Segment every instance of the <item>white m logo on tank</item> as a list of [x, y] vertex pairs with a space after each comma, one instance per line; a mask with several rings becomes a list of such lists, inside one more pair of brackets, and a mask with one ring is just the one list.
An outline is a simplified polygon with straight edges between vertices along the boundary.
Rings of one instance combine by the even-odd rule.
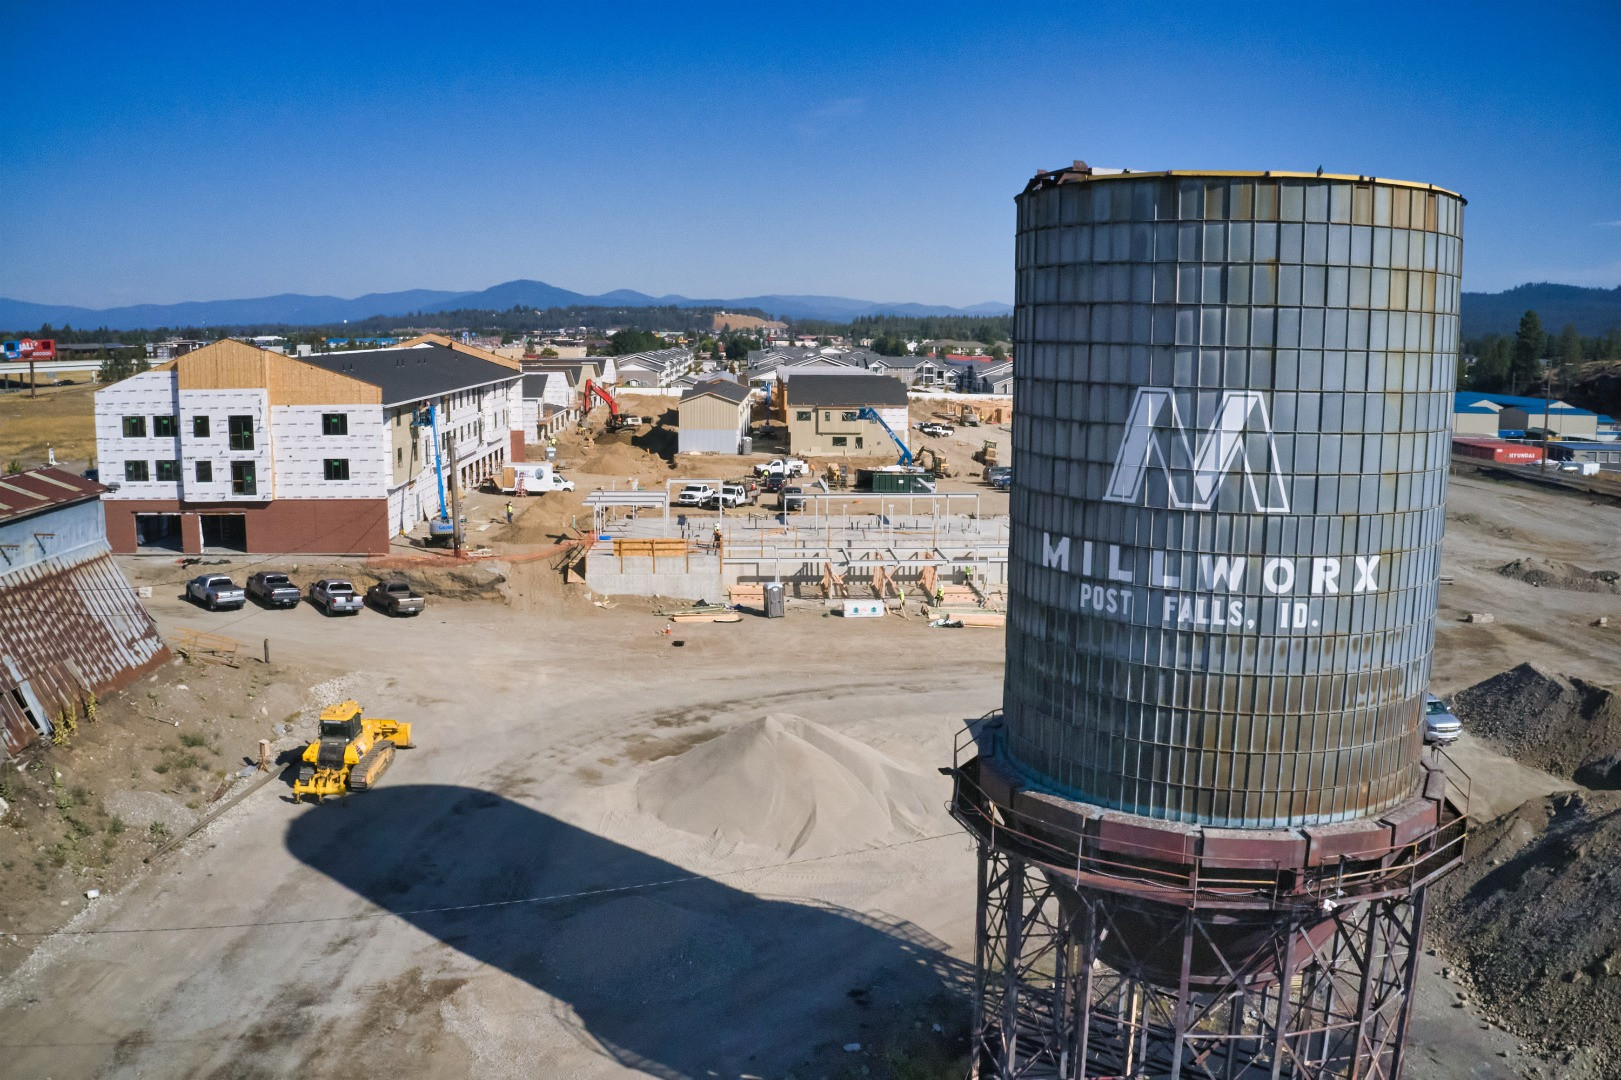
[[1114, 502], [1135, 503], [1142, 500], [1145, 481], [1153, 469], [1163, 473], [1171, 509], [1212, 510], [1223, 481], [1237, 467], [1241, 473], [1252, 512], [1285, 514], [1291, 511], [1265, 398], [1257, 391], [1228, 390], [1221, 396], [1214, 425], [1194, 444], [1181, 418], [1172, 389], [1145, 386], [1137, 390], [1103, 499]]

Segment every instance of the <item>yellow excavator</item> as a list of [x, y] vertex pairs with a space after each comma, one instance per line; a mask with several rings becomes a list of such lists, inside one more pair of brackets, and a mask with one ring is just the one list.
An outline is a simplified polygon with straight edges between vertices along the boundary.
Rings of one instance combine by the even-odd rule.
[[411, 748], [411, 723], [364, 716], [359, 702], [347, 700], [327, 707], [321, 712], [319, 738], [308, 746], [303, 755], [299, 775], [293, 786], [295, 800], [310, 794], [318, 800], [329, 795], [340, 795], [348, 791], [364, 791], [373, 785], [391, 763], [396, 748]]

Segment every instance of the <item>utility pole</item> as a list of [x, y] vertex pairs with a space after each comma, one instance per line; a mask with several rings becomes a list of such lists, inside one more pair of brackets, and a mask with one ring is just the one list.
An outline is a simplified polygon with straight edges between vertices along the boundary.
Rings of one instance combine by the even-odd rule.
[[463, 541], [461, 518], [460, 483], [455, 429], [452, 425], [447, 431], [445, 436], [447, 444], [450, 467], [449, 475], [452, 510], [452, 531], [453, 553], [456, 558], [461, 558]]
[[29, 360], [30, 382], [30, 392], [29, 397], [33, 398], [37, 397], [36, 361], [31, 355]]

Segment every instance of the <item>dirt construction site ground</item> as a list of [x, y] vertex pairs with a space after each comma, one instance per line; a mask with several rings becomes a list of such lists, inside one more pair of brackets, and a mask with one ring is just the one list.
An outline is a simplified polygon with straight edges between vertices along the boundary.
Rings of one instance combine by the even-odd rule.
[[[312, 609], [205, 613], [184, 603], [172, 560], [128, 560], [165, 634], [187, 626], [239, 638], [251, 654], [237, 668], [179, 661], [101, 705], [97, 721], [6, 778], [12, 810], [0, 827], [0, 1077], [730, 1077], [955, 1077], [973, 927], [974, 853], [943, 810], [953, 738], [964, 721], [1000, 705], [1004, 650], [997, 630], [931, 630], [920, 618], [847, 621], [795, 604], [786, 619], [666, 628], [648, 600], [599, 605], [538, 560], [483, 563], [463, 581], [434, 578], [422, 617], [325, 619]], [[1528, 555], [1599, 568], [1621, 566], [1621, 509], [1472, 476], [1454, 476], [1434, 684], [1448, 694], [1528, 659], [1586, 679], [1613, 683], [1621, 665], [1616, 595], [1542, 588], [1495, 570]], [[1428, 1080], [1604, 1075], [1581, 1050], [1533, 1052], [1527, 1035], [1501, 1028], [1440, 954], [1426, 957], [1407, 1077]], [[320, 706], [346, 697], [417, 728], [377, 790], [320, 806], [292, 803], [286, 777], [232, 779], [264, 737], [282, 754], [302, 747]], [[1453, 754], [1472, 776], [1476, 816], [1487, 820], [1573, 783], [1520, 764], [1466, 734]], [[567, 501], [529, 500], [516, 526], [494, 525], [475, 535], [494, 545], [542, 546], [570, 514]], [[298, 579], [344, 568], [305, 560]], [[483, 500], [469, 521], [486, 525], [498, 503]], [[1467, 612], [1494, 613], [1492, 624], [1459, 622]]]

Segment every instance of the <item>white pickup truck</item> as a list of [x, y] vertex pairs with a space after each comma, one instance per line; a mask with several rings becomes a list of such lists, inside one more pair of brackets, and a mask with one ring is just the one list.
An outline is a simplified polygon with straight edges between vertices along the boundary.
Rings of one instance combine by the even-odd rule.
[[492, 478], [499, 493], [511, 495], [540, 495], [553, 491], [572, 491], [576, 487], [573, 482], [556, 473], [552, 463], [530, 462], [503, 468], [498, 476]]
[[754, 471], [757, 476], [766, 477], [774, 476], [786, 478], [808, 474], [809, 470], [808, 464], [803, 460], [794, 458], [774, 459], [768, 463], [754, 465]]

